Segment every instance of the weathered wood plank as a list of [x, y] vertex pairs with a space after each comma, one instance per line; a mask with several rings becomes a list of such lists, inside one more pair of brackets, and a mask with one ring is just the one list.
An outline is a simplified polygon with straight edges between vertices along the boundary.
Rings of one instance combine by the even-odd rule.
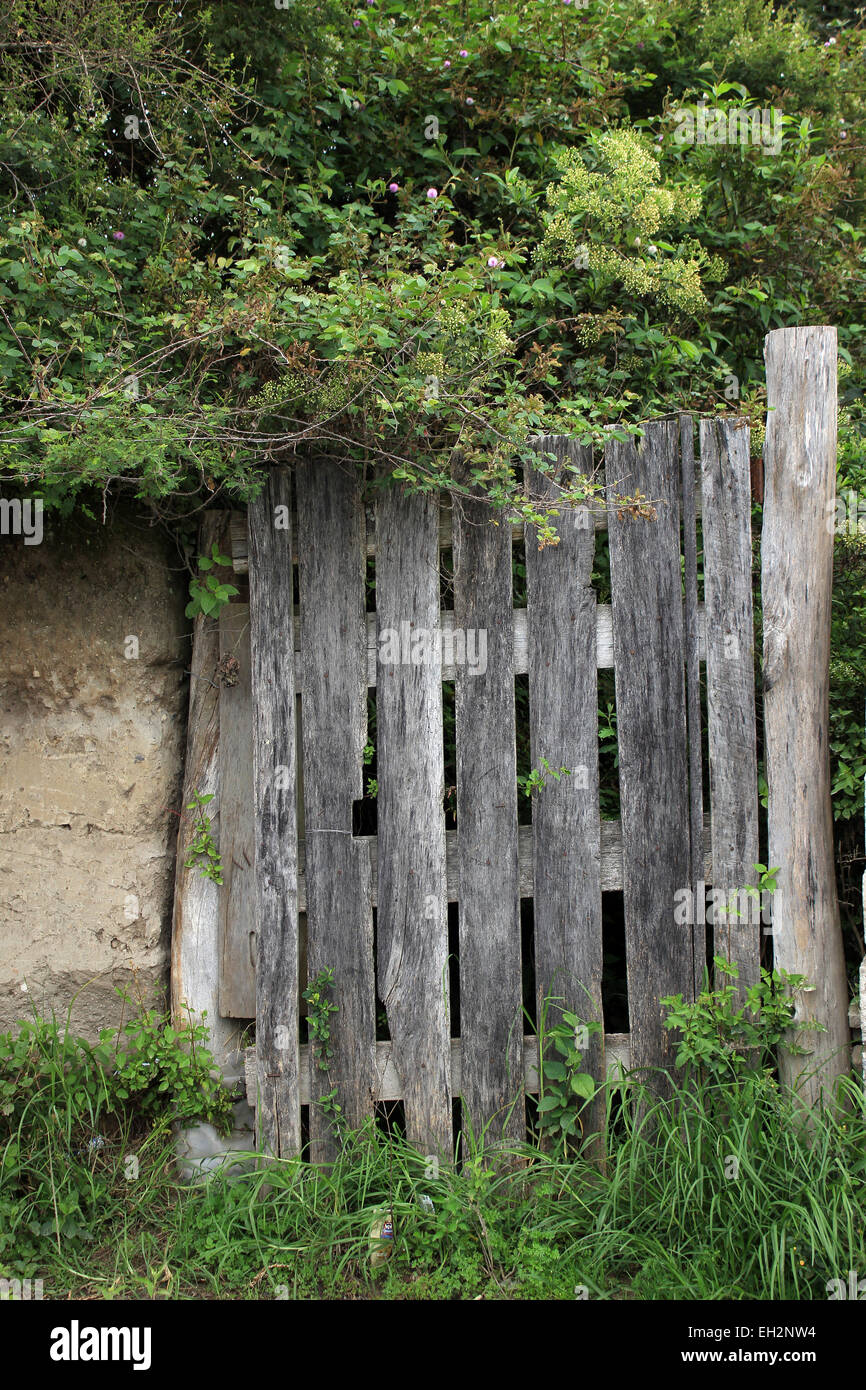
[[447, 956], [448, 942], [444, 816], [443, 725], [441, 672], [433, 663], [406, 664], [389, 648], [405, 621], [411, 624], [417, 642], [433, 642], [439, 625], [439, 582], [436, 499], [403, 495], [397, 488], [388, 488], [378, 498], [376, 600], [380, 652], [377, 699], [378, 840], [379, 858], [377, 934], [379, 995], [386, 1009], [396, 1063], [401, 1079], [408, 1141], [425, 1152], [451, 1156], [452, 1130]]
[[223, 885], [219, 895], [221, 952], [219, 995], [220, 1013], [227, 1018], [254, 1018], [256, 1006], [255, 959], [255, 830], [253, 814], [253, 729], [249, 624], [249, 607], [245, 604], [228, 604], [219, 616], [220, 660], [231, 655], [239, 662], [235, 685], [222, 683], [219, 694], [220, 820], [219, 848], [223, 869]]
[[[602, 892], [621, 891], [623, 886], [621, 835], [620, 822], [602, 820], [601, 825], [600, 878]], [[519, 897], [532, 898], [534, 894], [533, 840], [531, 826], [518, 826], [518, 853]], [[457, 831], [446, 831], [446, 889], [448, 902], [459, 902], [459, 860]], [[370, 858], [372, 901], [377, 906], [378, 854], [377, 837], [357, 837]], [[299, 840], [298, 899], [300, 913], [306, 912], [305, 863], [305, 843]], [[704, 816], [704, 860], [703, 879], [706, 884], [712, 884], [713, 876], [710, 848], [710, 816]]]
[[773, 940], [775, 965], [805, 975], [813, 988], [797, 996], [797, 1020], [818, 1020], [828, 1031], [803, 1035], [808, 1057], [781, 1054], [780, 1075], [788, 1085], [797, 1085], [808, 1105], [828, 1097], [835, 1078], [848, 1069], [848, 994], [835, 881], [829, 762], [829, 672], [837, 416], [837, 331], [827, 326], [773, 330], [765, 340], [768, 407], [765, 461], [762, 557], [764, 726], [768, 803], [769, 862], [780, 869], [773, 904]]
[[[688, 415], [681, 415], [679, 421], [681, 464], [684, 577], [684, 636], [689, 777], [689, 885], [692, 895], [691, 901], [697, 903], [697, 894], [703, 891], [703, 782], [700, 674], [702, 618], [698, 601], [695, 469], [694, 454], [694, 419]], [[706, 926], [698, 920], [695, 912], [695, 921], [691, 924], [693, 987], [696, 998], [703, 987], [706, 965]]]
[[[362, 797], [362, 753], [366, 739], [366, 643], [363, 515], [356, 478], [331, 460], [304, 459], [296, 466], [302, 698], [308, 976], [311, 981], [327, 968], [334, 971], [335, 984], [328, 997], [339, 1006], [330, 1023], [333, 1052], [330, 1068], [314, 1067], [312, 1093], [316, 1101], [336, 1086], [346, 1124], [357, 1128], [371, 1112], [374, 1083], [375, 1002], [370, 857], [363, 844], [352, 836], [353, 799]], [[310, 1113], [311, 1158], [315, 1162], [331, 1161], [338, 1144], [328, 1116], [315, 1104]]]
[[[377, 1077], [375, 1095], [377, 1101], [399, 1101], [402, 1097], [399, 1075], [392, 1059], [392, 1042], [382, 1041], [375, 1044], [374, 1065]], [[630, 1043], [628, 1033], [606, 1034], [604, 1041], [607, 1076], [613, 1081], [630, 1068]], [[538, 1093], [538, 1041], [534, 1035], [524, 1035], [521, 1041], [522, 1074], [524, 1090], [529, 1094]], [[302, 1105], [310, 1104], [311, 1095], [311, 1073], [313, 1062], [309, 1045], [303, 1044], [300, 1049], [300, 1097]], [[459, 1037], [450, 1041], [452, 1079], [455, 1094], [459, 1093], [463, 1085], [463, 1043]], [[244, 1055], [247, 1092], [254, 1095], [256, 1082], [255, 1078], [256, 1056], [255, 1047], [250, 1047]]]
[[301, 1140], [299, 1087], [297, 867], [295, 703], [294, 653], [292, 640], [293, 590], [290, 475], [286, 468], [273, 468], [262, 494], [250, 504], [250, 624], [254, 726], [254, 804], [256, 835], [257, 1001], [257, 1142], [260, 1149], [278, 1156], [299, 1152]]
[[[176, 849], [176, 869], [171, 948], [171, 988], [172, 1014], [177, 1027], [187, 1024], [189, 1015], [198, 1024], [206, 1012], [212, 1053], [220, 1064], [224, 1062], [237, 1032], [236, 1026], [220, 1016], [219, 999], [220, 932], [219, 927], [219, 886], [196, 871], [184, 868], [194, 830], [194, 821], [187, 809], [195, 792], [215, 795], [209, 810], [214, 836], [219, 844], [219, 698], [214, 673], [219, 657], [219, 628], [214, 620], [200, 615], [195, 619], [192, 637], [190, 696], [182, 801]], [[210, 554], [213, 543], [225, 552], [228, 514], [210, 511], [203, 516], [199, 536], [199, 554]]]
[[755, 865], [759, 857], [753, 602], [752, 596], [751, 491], [749, 432], [747, 420], [701, 420], [700, 439], [703, 493], [704, 588], [707, 629], [707, 693], [711, 826], [716, 895], [721, 888], [736, 911], [720, 913], [715, 896], [714, 953], [739, 964], [739, 1000], [744, 1004], [746, 990], [760, 980], [761, 925], [745, 915], [736, 890], [757, 883]]
[[[556, 1024], [561, 1009], [572, 1011], [585, 1023], [602, 1021], [602, 936], [595, 594], [590, 585], [596, 539], [585, 508], [562, 508], [556, 523], [560, 544], [539, 550], [534, 528], [527, 526], [526, 549], [531, 760], [533, 768], [540, 769], [544, 758], [554, 770], [569, 769], [558, 781], [549, 777], [533, 798], [534, 892], [534, 932], [537, 1020], [541, 1020], [545, 998], [552, 996], [560, 1000], [547, 1017], [549, 1025]], [[568, 439], [553, 437], [539, 441], [539, 447], [589, 474], [593, 453]], [[589, 1037], [583, 1055], [583, 1067], [600, 1083], [604, 1075], [604, 1045], [602, 1032]], [[527, 469], [527, 483], [533, 494], [555, 504], [563, 489], [552, 475]], [[600, 1100], [591, 1107], [588, 1122], [590, 1133], [600, 1130], [603, 1113]]]
[[[623, 882], [631, 1045], [634, 1066], [673, 1068], [674, 1041], [662, 1025], [661, 997], [675, 993], [692, 998], [694, 975], [691, 931], [674, 925], [675, 893], [689, 884], [689, 836], [688, 767], [685, 713], [683, 611], [680, 554], [678, 431], [675, 421], [649, 423], [637, 448], [633, 441], [609, 441], [606, 450], [623, 857]], [[655, 506], [655, 519], [647, 519], [618, 508], [617, 492], [633, 494], [638, 490]]]
[[454, 624], [474, 641], [475, 663], [456, 667], [456, 751], [459, 899], [460, 1028], [464, 1059], [462, 1099], [476, 1136], [486, 1129], [488, 1139], [525, 1138], [525, 1115], [521, 1061], [522, 1019], [521, 939], [518, 860], [515, 707], [512, 598], [511, 539], [505, 530], [491, 522], [491, 509], [481, 501], [456, 504], [454, 520]]

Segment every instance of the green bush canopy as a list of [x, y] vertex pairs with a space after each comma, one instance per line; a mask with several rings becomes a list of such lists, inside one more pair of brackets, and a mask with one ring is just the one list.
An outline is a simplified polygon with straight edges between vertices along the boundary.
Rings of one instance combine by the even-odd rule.
[[839, 326], [845, 429], [858, 443], [864, 362], [857, 320], [864, 302], [864, 29], [836, 5], [774, 10], [769, 0], [672, 0], [484, 0], [259, 1], [11, 0], [0, 23], [0, 172], [6, 209], [0, 237], [0, 348], [4, 385], [1, 475], [65, 510], [126, 488], [171, 516], [212, 496], [244, 501], [267, 465], [303, 448], [356, 460], [370, 478], [392, 475], [423, 488], [453, 488], [457, 454], [494, 501], [527, 513], [519, 465], [532, 434], [567, 432], [587, 442], [661, 412], [722, 409], [751, 415], [760, 448], [764, 335], [770, 328], [823, 321]]

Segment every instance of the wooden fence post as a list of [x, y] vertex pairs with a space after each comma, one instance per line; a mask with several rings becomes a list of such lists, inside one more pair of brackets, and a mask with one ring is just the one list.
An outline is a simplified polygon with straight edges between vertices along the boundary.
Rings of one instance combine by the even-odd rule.
[[768, 814], [769, 864], [780, 868], [773, 906], [773, 937], [775, 966], [806, 976], [810, 989], [798, 997], [796, 1019], [818, 1021], [828, 1031], [802, 1034], [800, 1040], [810, 1050], [806, 1056], [782, 1055], [779, 1074], [810, 1106], [830, 1097], [834, 1080], [850, 1068], [848, 994], [835, 881], [829, 761], [829, 672], [836, 452], [837, 331], [827, 326], [773, 330], [765, 340], [768, 407], [762, 547], [762, 586], [764, 637], [763, 670], [766, 773], [769, 787]]

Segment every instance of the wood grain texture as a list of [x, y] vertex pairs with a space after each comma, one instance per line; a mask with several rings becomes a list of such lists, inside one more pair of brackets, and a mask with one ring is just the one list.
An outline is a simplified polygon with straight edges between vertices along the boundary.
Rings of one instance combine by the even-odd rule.
[[848, 993], [835, 882], [829, 760], [829, 673], [837, 412], [837, 330], [825, 326], [774, 330], [765, 339], [768, 405], [765, 451], [762, 563], [764, 712], [770, 864], [780, 868], [773, 903], [773, 941], [776, 966], [805, 975], [814, 988], [798, 996], [796, 1018], [818, 1020], [828, 1032], [803, 1035], [808, 1057], [781, 1055], [780, 1073], [786, 1084], [797, 1085], [808, 1105], [828, 1096], [834, 1079], [849, 1068]]
[[219, 614], [220, 657], [234, 656], [240, 664], [235, 685], [222, 684], [219, 692], [220, 820], [219, 848], [223, 869], [223, 885], [219, 895], [221, 952], [219, 997], [221, 1014], [228, 1018], [254, 1019], [256, 1007], [255, 959], [255, 829], [253, 811], [253, 729], [248, 604], [230, 604]]
[[299, 1152], [301, 1139], [299, 1089], [297, 864], [295, 705], [293, 625], [293, 590], [290, 475], [286, 468], [273, 468], [261, 495], [249, 505], [250, 569], [250, 623], [254, 743], [254, 808], [256, 839], [257, 1000], [257, 1144], [261, 1150], [279, 1156]]
[[[215, 795], [209, 813], [215, 838], [219, 844], [219, 696], [214, 674], [219, 657], [219, 629], [215, 620], [199, 615], [194, 621], [192, 637], [190, 695], [181, 815], [178, 830], [171, 956], [171, 987], [172, 1015], [178, 1027], [191, 1019], [199, 1023], [206, 1011], [212, 1052], [221, 1064], [236, 1043], [237, 1027], [220, 1016], [219, 999], [220, 948], [219, 887], [196, 871], [184, 868], [194, 830], [194, 821], [187, 809], [195, 792]], [[215, 543], [223, 554], [227, 543], [228, 513], [212, 512], [204, 514], [199, 533], [199, 554], [210, 554]]]
[[[680, 415], [679, 422], [682, 492], [684, 607], [684, 639], [689, 778], [689, 884], [695, 904], [705, 882], [703, 871], [703, 775], [701, 701], [700, 696], [703, 617], [698, 600], [697, 563], [697, 497], [695, 484], [694, 421], [690, 415]], [[693, 989], [696, 998], [702, 989], [707, 965], [706, 925], [696, 920], [691, 926]]]
[[[443, 726], [441, 672], [435, 664], [380, 660], [377, 693], [378, 844], [379, 856], [377, 935], [378, 991], [386, 1009], [396, 1065], [401, 1079], [408, 1141], [425, 1153], [452, 1156], [452, 1128], [448, 980], [448, 943], [444, 815]], [[384, 642], [409, 622], [417, 639], [434, 640], [439, 624], [438, 504], [436, 499], [405, 495], [390, 487], [377, 502], [376, 596], [379, 639]]]
[[508, 531], [493, 522], [488, 504], [466, 499], [454, 511], [454, 624], [465, 633], [475, 634], [473, 650], [477, 658], [483, 650], [485, 661], [456, 667], [456, 750], [459, 900], [460, 1027], [464, 1060], [462, 1098], [476, 1136], [487, 1127], [488, 1139], [525, 1138], [522, 1059], [522, 987], [517, 814], [515, 706], [512, 599], [512, 546]]
[[[546, 996], [562, 1000], [548, 1015], [548, 1026], [556, 1024], [561, 1009], [572, 1011], [584, 1022], [602, 1022], [602, 939], [596, 637], [596, 601], [591, 582], [596, 537], [585, 508], [562, 507], [556, 521], [559, 544], [539, 550], [534, 528], [527, 526], [526, 548], [531, 766], [540, 770], [544, 758], [555, 771], [570, 770], [558, 780], [547, 775], [544, 787], [533, 795], [534, 897], [534, 932], [537, 1017], [540, 1021]], [[592, 471], [592, 451], [560, 436], [540, 440], [537, 447], [588, 474]], [[563, 491], [554, 475], [527, 469], [527, 484], [533, 495], [555, 504]], [[602, 1033], [591, 1036], [583, 1056], [583, 1068], [601, 1082], [604, 1076], [604, 1045]], [[600, 1130], [601, 1105], [596, 1101], [587, 1118], [591, 1133]]]
[[[366, 741], [367, 711], [364, 533], [359, 491], [354, 475], [328, 459], [304, 459], [296, 466], [302, 698], [308, 975], [311, 980], [328, 967], [334, 971], [335, 985], [329, 996], [339, 1009], [330, 1019], [333, 1056], [328, 1071], [317, 1065], [312, 1074], [312, 1096], [317, 1101], [336, 1085], [344, 1119], [357, 1128], [372, 1111], [374, 1087], [375, 997], [370, 857], [363, 843], [352, 836], [353, 800], [362, 796], [362, 753]], [[315, 1104], [310, 1111], [311, 1158], [316, 1163], [335, 1159], [338, 1143], [328, 1116]]]
[[748, 904], [736, 895], [740, 887], [757, 884], [755, 865], [759, 858], [751, 521], [751, 484], [748, 424], [746, 420], [701, 420], [700, 439], [703, 498], [704, 588], [707, 625], [707, 696], [712, 849], [716, 892], [722, 890], [741, 916], [726, 911], [719, 920], [719, 901], [716, 895], [713, 952], [739, 964], [739, 999], [744, 1004], [746, 990], [760, 979], [761, 922], [753, 920], [747, 909], [760, 906], [756, 899]]
[[[689, 884], [688, 758], [685, 713], [683, 605], [680, 554], [678, 427], [675, 421], [649, 423], [637, 448], [633, 440], [608, 442], [606, 454], [623, 858], [623, 886], [632, 1059], [637, 1068], [673, 1068], [675, 1048], [671, 1035], [663, 1028], [660, 998], [676, 993], [693, 998], [694, 970], [691, 929], [676, 925], [674, 918], [675, 893]], [[632, 515], [617, 504], [617, 494], [633, 495], [639, 490], [655, 508], [655, 520]]]

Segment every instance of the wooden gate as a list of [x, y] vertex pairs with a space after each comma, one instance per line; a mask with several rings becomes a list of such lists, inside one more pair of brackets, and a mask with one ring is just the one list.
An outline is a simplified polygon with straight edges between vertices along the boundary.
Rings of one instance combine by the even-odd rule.
[[[526, 534], [526, 607], [513, 606], [511, 547], [517, 533], [479, 500], [441, 508], [438, 500], [385, 490], [368, 510], [351, 469], [314, 458], [271, 473], [267, 490], [231, 528], [235, 570], [249, 573], [249, 604], [233, 603], [221, 613], [219, 648], [238, 658], [239, 675], [219, 690], [219, 840], [221, 855], [219, 1013], [223, 1019], [256, 1019], [256, 1043], [248, 1073], [262, 1148], [283, 1155], [300, 1149], [301, 1107], [308, 1104], [311, 1157], [326, 1160], [335, 1150], [330, 1117], [317, 1102], [336, 1085], [345, 1120], [356, 1125], [381, 1101], [403, 1100], [407, 1137], [427, 1153], [452, 1151], [452, 1099], [460, 1096], [475, 1130], [507, 1138], [525, 1134], [524, 1094], [537, 1089], [537, 1041], [523, 1022], [520, 899], [533, 899], [535, 997], [555, 996], [584, 1021], [602, 1022], [602, 893], [623, 892], [630, 1033], [591, 1036], [585, 1061], [596, 1078], [617, 1061], [643, 1068], [673, 1065], [658, 999], [674, 992], [692, 996], [707, 961], [703, 884], [717, 878], [728, 890], [753, 881], [758, 857], [748, 429], [742, 421], [701, 421], [699, 476], [695, 476], [692, 420], [650, 423], [640, 443], [611, 441], [606, 452], [606, 515], [564, 507], [557, 521], [560, 544], [541, 548]], [[333, 969], [332, 1057], [326, 1074], [300, 1042], [298, 914], [306, 914], [306, 978]], [[600, 819], [596, 670], [612, 666], [616, 677], [621, 820]], [[533, 799], [532, 826], [518, 826], [515, 748], [515, 675], [528, 675], [532, 766], [569, 769]], [[353, 804], [361, 797], [369, 686], [376, 688], [377, 834], [353, 835]], [[712, 948], [738, 960], [746, 984], [758, 975], [761, 925], [732, 918], [717, 925]], [[442, 680], [456, 688], [457, 830], [445, 832]], [[450, 1036], [448, 902], [458, 903], [460, 1037]], [[611, 606], [598, 604], [590, 584], [597, 528], [610, 532]], [[700, 663], [705, 662], [710, 816], [703, 816]], [[590, 472], [590, 454], [566, 439], [545, 439], [537, 448]], [[453, 547], [453, 611], [440, 605], [440, 551]], [[704, 600], [697, 601], [696, 499], [702, 499]], [[532, 470], [532, 491], [555, 501], [561, 487], [555, 473]], [[366, 611], [367, 556], [375, 558], [375, 612]], [[376, 992], [387, 1014], [389, 1041], [376, 1043]], [[646, 508], [622, 507], [620, 497], [641, 493]], [[695, 909], [679, 922], [673, 909], [688, 896]]]

